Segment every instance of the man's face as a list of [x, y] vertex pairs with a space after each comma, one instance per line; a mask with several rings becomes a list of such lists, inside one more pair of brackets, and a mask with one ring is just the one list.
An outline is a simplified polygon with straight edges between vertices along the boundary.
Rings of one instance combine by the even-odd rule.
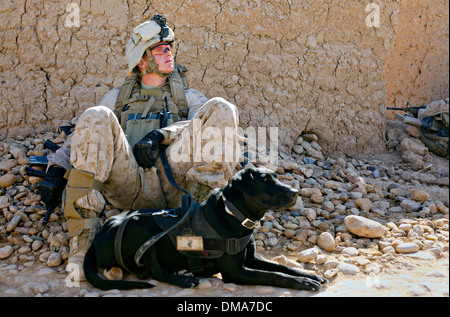
[[159, 67], [159, 71], [163, 72], [164, 73], [170, 73], [174, 71], [174, 61], [172, 52], [171, 47], [169, 44], [161, 44], [154, 47], [156, 48], [151, 49], [151, 52], [155, 60]]

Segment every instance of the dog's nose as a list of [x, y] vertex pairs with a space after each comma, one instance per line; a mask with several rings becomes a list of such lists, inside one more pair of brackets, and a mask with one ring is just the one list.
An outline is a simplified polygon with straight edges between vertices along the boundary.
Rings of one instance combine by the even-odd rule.
[[294, 189], [290, 189], [289, 193], [287, 194], [293, 198], [295, 198], [299, 195], [299, 191], [298, 191]]

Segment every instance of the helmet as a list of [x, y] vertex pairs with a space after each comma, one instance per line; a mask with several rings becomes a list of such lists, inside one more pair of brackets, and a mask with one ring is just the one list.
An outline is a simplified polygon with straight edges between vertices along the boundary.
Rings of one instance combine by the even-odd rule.
[[174, 33], [171, 28], [167, 27], [165, 18], [160, 15], [154, 15], [151, 21], [147, 21], [134, 28], [133, 34], [127, 44], [126, 49], [126, 58], [127, 60], [129, 73], [131, 73], [141, 59], [147, 49], [155, 44], [162, 42], [167, 42], [172, 46], [175, 39], [174, 37]]

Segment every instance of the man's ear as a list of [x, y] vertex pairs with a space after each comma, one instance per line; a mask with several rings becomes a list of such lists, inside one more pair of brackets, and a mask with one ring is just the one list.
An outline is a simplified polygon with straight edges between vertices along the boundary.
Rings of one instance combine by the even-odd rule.
[[142, 58], [137, 65], [141, 70], [146, 69], [147, 65], [146, 59], [145, 59], [147, 55], [147, 53], [144, 53], [143, 57]]

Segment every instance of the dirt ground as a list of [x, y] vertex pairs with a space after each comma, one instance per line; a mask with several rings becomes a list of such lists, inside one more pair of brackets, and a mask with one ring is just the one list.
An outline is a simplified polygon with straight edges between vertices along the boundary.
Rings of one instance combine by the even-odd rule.
[[[101, 291], [83, 282], [78, 285], [66, 281], [67, 273], [61, 268], [50, 268], [36, 261], [31, 267], [7, 264], [4, 260], [0, 262], [0, 296], [28, 296], [97, 297], [124, 296], [163, 297], [395, 297], [399, 296], [404, 297], [414, 296], [449, 297], [449, 259], [448, 255], [438, 259], [431, 259], [429, 252], [422, 251], [414, 256], [397, 256], [395, 263], [389, 265], [386, 271], [376, 276], [368, 276], [363, 274], [351, 275], [339, 274], [333, 278], [317, 292], [299, 291], [282, 288], [263, 286], [246, 286], [231, 284], [225, 284], [218, 276], [202, 280], [199, 287], [195, 289], [183, 289], [163, 283], [151, 280], [156, 287], [147, 290], [113, 291]], [[125, 279], [134, 279], [131, 275]]]

